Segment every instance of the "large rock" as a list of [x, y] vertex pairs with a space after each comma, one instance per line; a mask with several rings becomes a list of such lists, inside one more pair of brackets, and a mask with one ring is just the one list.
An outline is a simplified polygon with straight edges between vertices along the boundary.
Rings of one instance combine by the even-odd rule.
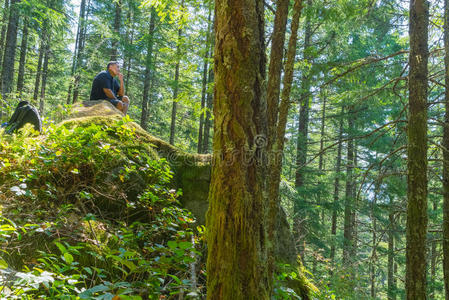
[[[175, 188], [182, 190], [183, 194], [180, 200], [184, 207], [191, 211], [196, 218], [199, 225], [205, 225], [205, 220], [206, 212], [208, 208], [208, 198], [209, 186], [211, 178], [211, 155], [197, 154], [192, 154], [184, 152], [164, 141], [151, 135], [140, 127], [137, 123], [133, 122], [127, 124], [135, 128], [136, 136], [140, 139], [145, 141], [153, 147], [161, 158], [165, 158], [170, 165], [174, 173], [173, 183]], [[276, 231], [277, 240], [275, 245], [277, 260], [293, 265], [296, 264], [296, 252], [289, 226], [284, 211], [280, 208]], [[88, 101], [81, 104], [75, 105], [71, 117], [73, 119], [81, 118], [87, 121], [91, 118], [96, 118], [100, 117], [118, 119], [123, 118], [123, 114], [107, 101]]]

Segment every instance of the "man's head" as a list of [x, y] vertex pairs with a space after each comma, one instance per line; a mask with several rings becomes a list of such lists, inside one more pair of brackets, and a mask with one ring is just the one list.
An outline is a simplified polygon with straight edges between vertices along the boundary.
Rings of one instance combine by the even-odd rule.
[[110, 61], [107, 66], [107, 70], [111, 73], [112, 76], [116, 76], [120, 73], [120, 69], [119, 64], [117, 61]]

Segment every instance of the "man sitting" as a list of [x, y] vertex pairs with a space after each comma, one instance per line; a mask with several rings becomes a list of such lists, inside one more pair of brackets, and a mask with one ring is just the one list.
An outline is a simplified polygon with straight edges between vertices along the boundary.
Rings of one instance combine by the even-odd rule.
[[[95, 77], [93, 81], [90, 97], [91, 100], [107, 100], [126, 115], [129, 105], [129, 98], [124, 95], [124, 87], [123, 76], [120, 72], [120, 68], [118, 62], [114, 61], [110, 61], [107, 66], [107, 70], [99, 72]], [[120, 82], [119, 86], [116, 80], [113, 79], [118, 76]]]

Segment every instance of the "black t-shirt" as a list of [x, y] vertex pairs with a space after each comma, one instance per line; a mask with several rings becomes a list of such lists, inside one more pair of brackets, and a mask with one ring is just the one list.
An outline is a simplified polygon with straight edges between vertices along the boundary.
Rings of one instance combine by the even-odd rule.
[[120, 87], [119, 83], [115, 80], [109, 72], [110, 71], [100, 71], [95, 77], [93, 81], [90, 97], [91, 100], [97, 100], [108, 99], [108, 98], [104, 92], [103, 88], [105, 88], [109, 89], [113, 92], [116, 97], [117, 93]]

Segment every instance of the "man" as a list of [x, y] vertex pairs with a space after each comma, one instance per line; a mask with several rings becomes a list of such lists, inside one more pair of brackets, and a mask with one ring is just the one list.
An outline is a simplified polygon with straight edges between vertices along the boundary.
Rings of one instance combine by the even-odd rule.
[[[123, 76], [120, 72], [120, 68], [118, 62], [112, 61], [108, 63], [106, 71], [102, 71], [96, 75], [93, 81], [90, 97], [91, 100], [107, 100], [126, 115], [129, 105], [129, 98], [124, 95], [124, 87]], [[118, 83], [113, 78], [117, 76], [120, 82], [118, 87]]]

